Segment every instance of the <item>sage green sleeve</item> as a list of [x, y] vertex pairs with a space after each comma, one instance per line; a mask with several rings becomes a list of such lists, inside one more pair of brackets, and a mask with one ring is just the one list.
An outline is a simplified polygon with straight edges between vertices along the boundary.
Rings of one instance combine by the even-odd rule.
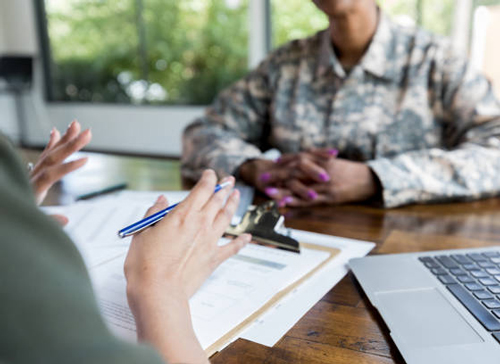
[[43, 214], [36, 206], [24, 168], [5, 139], [0, 134], [0, 306], [0, 361], [10, 363], [51, 363], [94, 364], [163, 363], [158, 354], [150, 347], [125, 343], [112, 335], [106, 327], [100, 315], [85, 266], [76, 248], [58, 225], [49, 217]]

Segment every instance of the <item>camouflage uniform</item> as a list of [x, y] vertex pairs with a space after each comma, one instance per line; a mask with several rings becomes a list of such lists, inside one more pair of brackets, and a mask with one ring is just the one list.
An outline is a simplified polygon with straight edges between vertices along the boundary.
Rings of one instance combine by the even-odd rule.
[[381, 14], [378, 28], [370, 45], [360, 62], [347, 75], [335, 55], [327, 29], [309, 38], [294, 41], [273, 52], [258, 68], [220, 94], [204, 116], [186, 128], [183, 139], [182, 173], [185, 178], [197, 178], [204, 168], [213, 168], [221, 175], [234, 173], [245, 160], [262, 157], [262, 152], [274, 146], [285, 153], [293, 153], [313, 147], [329, 147], [339, 149], [339, 158], [366, 162], [378, 176], [383, 187], [384, 207], [392, 207], [412, 203], [474, 199], [495, 195], [500, 191], [500, 103], [495, 97], [489, 82], [469, 66], [465, 58], [456, 54], [448, 41], [419, 29], [400, 27]]

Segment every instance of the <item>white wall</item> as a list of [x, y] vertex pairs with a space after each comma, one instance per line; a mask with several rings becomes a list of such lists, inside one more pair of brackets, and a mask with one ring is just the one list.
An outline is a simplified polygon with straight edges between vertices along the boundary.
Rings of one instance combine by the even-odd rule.
[[19, 142], [19, 132], [17, 123], [17, 119], [15, 105], [14, 101], [12, 97], [7, 95], [0, 95], [0, 131], [11, 138], [15, 142]]
[[6, 42], [4, 32], [3, 10], [3, 3], [0, 2], [0, 54], [3, 54], [5, 49], [6, 49]]
[[[35, 24], [34, 19], [31, 15], [33, 14], [32, 3], [30, 0], [0, 0], [0, 55], [35, 55], [37, 52], [37, 45], [35, 33]], [[20, 137], [16, 106], [12, 95], [0, 94], [0, 131], [7, 135], [14, 141], [19, 141]]]
[[12, 54], [24, 54], [31, 55], [37, 52], [37, 40], [35, 36], [35, 22], [33, 16], [33, 0], [0, 0], [0, 22], [2, 25], [5, 45], [5, 49]]

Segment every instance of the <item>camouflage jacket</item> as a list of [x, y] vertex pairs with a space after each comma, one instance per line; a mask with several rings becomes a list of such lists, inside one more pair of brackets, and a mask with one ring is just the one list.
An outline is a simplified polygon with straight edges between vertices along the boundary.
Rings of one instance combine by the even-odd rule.
[[204, 168], [213, 168], [221, 175], [234, 173], [245, 160], [262, 157], [262, 152], [273, 147], [285, 153], [293, 153], [313, 147], [331, 147], [339, 150], [339, 158], [366, 162], [381, 180], [384, 207], [393, 207], [405, 204], [472, 199], [496, 195], [500, 192], [500, 103], [495, 97], [489, 82], [471, 68], [464, 57], [456, 53], [446, 40], [419, 29], [398, 26], [382, 14], [377, 30], [362, 60], [347, 75], [336, 58], [327, 29], [309, 38], [294, 41], [273, 52], [258, 68], [220, 94], [202, 117], [187, 127], [183, 137], [182, 175], [187, 178], [197, 178]]

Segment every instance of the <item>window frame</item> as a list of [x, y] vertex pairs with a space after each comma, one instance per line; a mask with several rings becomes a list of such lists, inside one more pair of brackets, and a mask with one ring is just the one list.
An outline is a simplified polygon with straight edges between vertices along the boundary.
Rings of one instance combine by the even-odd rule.
[[[251, 69], [257, 66], [266, 56], [271, 51], [272, 47], [271, 14], [271, 0], [250, 0], [248, 4], [248, 21], [249, 25], [248, 54], [248, 68]], [[51, 68], [53, 63], [47, 17], [45, 0], [34, 0], [35, 6], [35, 11], [41, 58], [43, 69], [43, 73], [45, 100], [49, 103], [80, 104], [94, 104], [89, 102], [67, 101], [55, 100], [54, 91], [52, 83], [52, 72]], [[182, 104], [174, 105], [162, 105], [136, 104], [128, 103], [123, 105], [130, 105], [139, 107], [143, 106], [148, 107], [184, 107], [188, 108], [193, 107], [206, 106], [208, 105], [186, 105]], [[118, 103], [108, 102], [103, 102], [102, 105], [115, 105]], [[258, 23], [261, 26], [251, 26]], [[265, 20], [261, 23], [261, 19]]]
[[[93, 132], [93, 140], [85, 150], [94, 151], [179, 158], [181, 154], [182, 146], [182, 133], [185, 127], [202, 115], [207, 105], [194, 106], [186, 105], [153, 105], [141, 104], [87, 103], [72, 101], [57, 101], [52, 98], [50, 40], [48, 34], [44, 0], [34, 0], [33, 19], [37, 24], [39, 51], [40, 57], [35, 60], [35, 77], [32, 94], [25, 97], [23, 101], [27, 111], [28, 128], [25, 143], [32, 146], [45, 146], [50, 130], [54, 127], [64, 131], [71, 120], [78, 119], [84, 128], [91, 128]], [[250, 0], [248, 18], [249, 26], [249, 68], [253, 67], [263, 60], [271, 48], [270, 0]]]

